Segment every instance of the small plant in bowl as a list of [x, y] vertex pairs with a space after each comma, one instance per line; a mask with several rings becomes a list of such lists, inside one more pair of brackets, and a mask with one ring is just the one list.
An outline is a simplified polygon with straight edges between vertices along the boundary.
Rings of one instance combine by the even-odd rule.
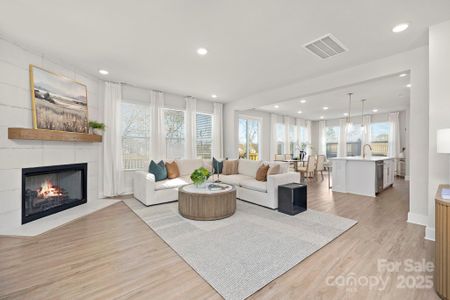
[[198, 187], [199, 187], [205, 183], [211, 175], [211, 174], [206, 168], [202, 167], [195, 170], [194, 171], [191, 175], [190, 177], [193, 183]]
[[93, 121], [89, 121], [89, 126], [92, 130], [92, 133], [99, 135], [103, 135], [102, 134], [106, 127], [104, 123], [99, 122], [92, 120]]

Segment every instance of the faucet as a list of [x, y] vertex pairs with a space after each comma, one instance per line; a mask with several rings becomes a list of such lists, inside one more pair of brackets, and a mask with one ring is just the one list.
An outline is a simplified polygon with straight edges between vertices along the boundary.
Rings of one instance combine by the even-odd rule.
[[371, 152], [372, 150], [372, 148], [370, 144], [364, 144], [363, 149], [363, 155], [362, 156], [364, 160], [366, 155], [365, 153], [365, 149], [367, 145], [368, 146]]

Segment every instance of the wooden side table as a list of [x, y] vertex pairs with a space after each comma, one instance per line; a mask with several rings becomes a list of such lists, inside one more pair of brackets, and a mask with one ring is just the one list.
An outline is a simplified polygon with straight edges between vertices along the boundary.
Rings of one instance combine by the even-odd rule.
[[435, 198], [435, 272], [434, 283], [436, 291], [442, 299], [450, 299], [450, 200], [446, 200], [441, 197], [441, 192], [443, 188], [450, 189], [450, 185], [440, 185]]

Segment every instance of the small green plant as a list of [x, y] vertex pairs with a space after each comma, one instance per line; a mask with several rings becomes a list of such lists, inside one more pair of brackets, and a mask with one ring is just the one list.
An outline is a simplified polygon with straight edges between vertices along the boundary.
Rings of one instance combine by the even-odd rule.
[[195, 170], [194, 171], [191, 175], [190, 177], [192, 181], [195, 185], [200, 185], [207, 181], [207, 180], [211, 175], [211, 174], [206, 168], [202, 167]]
[[105, 126], [106, 127], [104, 123], [99, 122], [92, 120], [94, 121], [89, 121], [89, 127], [93, 129], [96, 129], [105, 130]]

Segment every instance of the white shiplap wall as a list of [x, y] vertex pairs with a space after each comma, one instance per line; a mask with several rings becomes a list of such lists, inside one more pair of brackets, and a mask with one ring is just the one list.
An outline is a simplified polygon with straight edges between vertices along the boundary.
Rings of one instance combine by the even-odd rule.
[[101, 100], [102, 81], [86, 74], [81, 73], [75, 68], [55, 59], [48, 59], [43, 55], [29, 51], [8, 41], [0, 38], [0, 219], [8, 217], [14, 223], [20, 224], [21, 212], [21, 168], [63, 164], [88, 162], [88, 201], [96, 199], [103, 192], [99, 188], [101, 147], [101, 143], [82, 143], [13, 140], [9, 140], [7, 134], [7, 127], [32, 127], [32, 113], [29, 78], [29, 64], [33, 64], [73, 79], [87, 85], [88, 93], [88, 99], [89, 119], [102, 120], [102, 104]]

